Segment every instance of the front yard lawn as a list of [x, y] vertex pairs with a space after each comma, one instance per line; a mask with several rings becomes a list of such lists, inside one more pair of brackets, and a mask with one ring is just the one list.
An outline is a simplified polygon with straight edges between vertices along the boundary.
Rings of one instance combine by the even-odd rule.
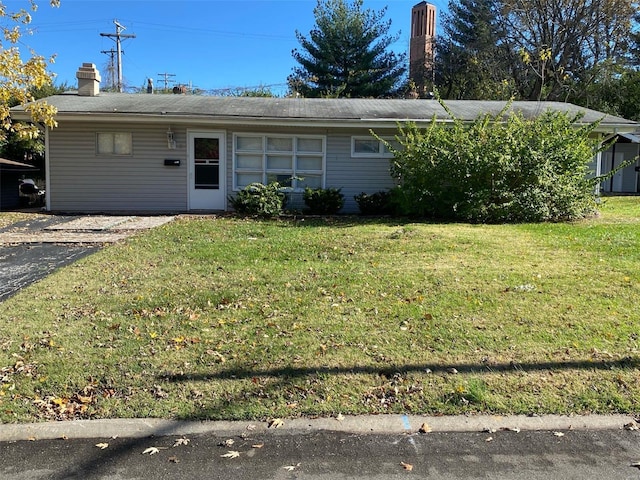
[[347, 217], [264, 221], [226, 217], [185, 217], [96, 253], [30, 287], [0, 305], [0, 420], [4, 422], [103, 417], [156, 417], [186, 419], [264, 419], [278, 417], [374, 413], [449, 414], [472, 413], [640, 413], [640, 197], [605, 198], [601, 217], [573, 224], [465, 225]]

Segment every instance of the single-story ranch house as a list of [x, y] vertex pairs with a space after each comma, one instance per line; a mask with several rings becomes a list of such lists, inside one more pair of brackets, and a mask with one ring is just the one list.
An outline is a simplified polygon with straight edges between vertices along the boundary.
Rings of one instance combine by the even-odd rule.
[[[58, 127], [45, 130], [46, 154], [46, 208], [53, 212], [158, 212], [223, 211], [229, 208], [228, 197], [251, 183], [277, 181], [298, 193], [305, 187], [341, 188], [345, 198], [344, 212], [358, 212], [353, 196], [362, 192], [373, 193], [394, 186], [389, 171], [389, 152], [370, 133], [370, 129], [383, 138], [393, 139], [399, 122], [411, 121], [426, 125], [435, 117], [444, 123], [452, 120], [436, 100], [254, 98], [250, 97], [213, 97], [192, 95], [100, 93], [99, 88], [100, 75], [93, 64], [83, 64], [78, 73], [78, 91], [49, 97], [45, 100], [57, 108]], [[584, 114], [581, 122], [601, 121], [597, 131], [602, 137], [633, 132], [639, 124], [569, 104], [549, 102], [514, 102], [511, 108], [527, 117], [533, 117], [548, 109]], [[448, 106], [458, 118], [470, 121], [485, 113], [499, 113], [506, 102], [490, 101], [448, 101]], [[14, 120], [29, 120], [22, 106], [11, 109]]]

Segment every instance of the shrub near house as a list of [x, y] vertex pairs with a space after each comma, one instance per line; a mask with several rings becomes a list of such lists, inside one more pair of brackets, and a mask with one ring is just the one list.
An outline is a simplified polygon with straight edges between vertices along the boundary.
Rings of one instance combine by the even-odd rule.
[[599, 142], [591, 136], [598, 123], [576, 127], [577, 118], [564, 113], [548, 111], [534, 119], [526, 119], [516, 113], [507, 117], [502, 114], [481, 116], [469, 125], [455, 118], [452, 127], [433, 121], [426, 129], [419, 129], [414, 123], [409, 123], [399, 129], [398, 138], [401, 147], [396, 149], [389, 143], [387, 147], [395, 153], [391, 169], [400, 186], [397, 199], [404, 214], [486, 223], [560, 221], [578, 219], [595, 213], [594, 185], [600, 180], [589, 177], [589, 165], [598, 149]]

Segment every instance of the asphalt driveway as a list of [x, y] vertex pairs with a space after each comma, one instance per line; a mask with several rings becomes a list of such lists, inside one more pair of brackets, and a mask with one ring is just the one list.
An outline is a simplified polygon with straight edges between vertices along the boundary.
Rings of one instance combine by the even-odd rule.
[[57, 269], [70, 264], [85, 256], [93, 253], [108, 244], [123, 240], [139, 231], [170, 222], [175, 217], [165, 216], [142, 217], [138, 216], [80, 216], [58, 215], [35, 215], [32, 219], [13, 224], [0, 230], [0, 301], [5, 300], [27, 286], [36, 282]]

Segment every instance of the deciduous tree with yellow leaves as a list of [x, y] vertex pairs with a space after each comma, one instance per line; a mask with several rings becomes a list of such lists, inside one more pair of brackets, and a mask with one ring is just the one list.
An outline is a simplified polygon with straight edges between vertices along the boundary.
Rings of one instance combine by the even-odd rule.
[[[47, 68], [48, 64], [53, 63], [54, 57], [47, 59], [31, 50], [28, 53], [28, 59], [20, 50], [18, 44], [22, 37], [33, 33], [30, 29], [32, 18], [32, 13], [36, 12], [38, 6], [35, 0], [24, 0], [24, 8], [17, 8], [7, 6], [5, 2], [0, 1], [0, 28], [2, 32], [0, 39], [0, 126], [0, 138], [4, 138], [8, 132], [13, 131], [23, 138], [36, 138], [39, 132], [36, 123], [41, 123], [49, 127], [56, 127], [55, 115], [56, 111], [54, 107], [43, 102], [28, 103], [35, 100], [33, 91], [51, 84], [51, 75]], [[29, 104], [26, 109], [30, 114], [34, 124], [20, 123], [12, 123], [10, 116], [10, 106], [17, 104]], [[51, 7], [58, 7], [61, 0], [49, 0]]]

